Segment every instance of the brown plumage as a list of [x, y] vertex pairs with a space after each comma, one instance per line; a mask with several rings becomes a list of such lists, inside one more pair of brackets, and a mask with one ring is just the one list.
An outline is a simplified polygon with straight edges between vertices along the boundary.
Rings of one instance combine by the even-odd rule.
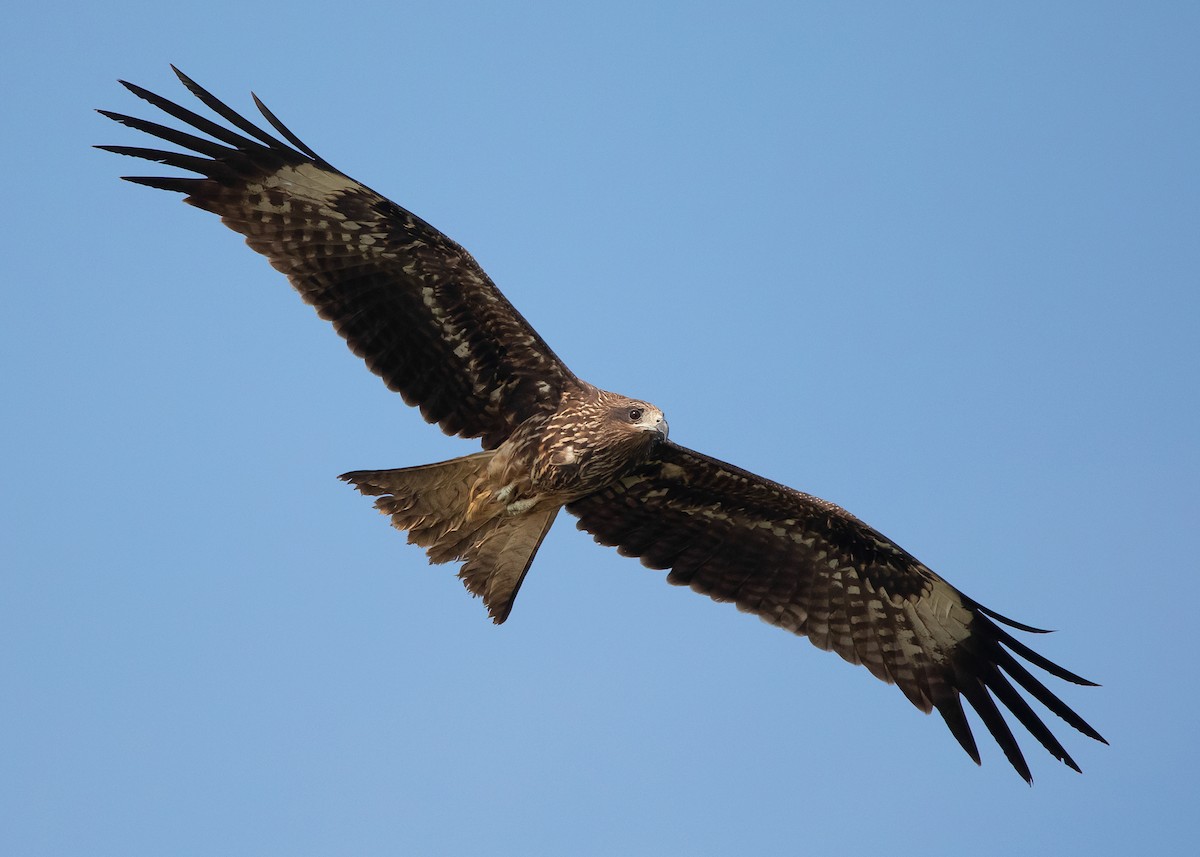
[[1005, 618], [965, 596], [886, 537], [838, 507], [667, 441], [666, 421], [655, 406], [597, 389], [576, 377], [509, 303], [467, 252], [423, 220], [335, 169], [284, 127], [256, 98], [257, 106], [282, 140], [261, 130], [177, 71], [188, 90], [236, 131], [128, 83], [128, 90], [210, 138], [105, 110], [106, 116], [196, 154], [115, 145], [100, 148], [184, 169], [200, 177], [127, 177], [132, 182], [187, 194], [186, 202], [216, 214], [276, 267], [387, 384], [447, 434], [480, 438], [484, 451], [446, 462], [395, 470], [355, 471], [344, 475], [437, 563], [460, 562], [459, 576], [497, 623], [504, 622], [541, 541], [564, 505], [597, 540], [658, 569], [669, 569], [668, 581], [738, 606], [894, 683], [918, 709], [938, 712], [976, 763], [980, 757], [960, 699], [965, 697], [1021, 776], [1030, 781], [1030, 770], [996, 700], [1053, 755], [1076, 770], [1080, 769], [1013, 683], [1076, 729], [1097, 740], [1105, 740], [1020, 663], [1016, 656], [1070, 683], [1092, 684], [1038, 655], [999, 626], [1042, 633]]
[[459, 574], [470, 592], [481, 597], [497, 625], [505, 620], [535, 553], [562, 505], [602, 490], [647, 460], [656, 446], [667, 437], [667, 424], [658, 408], [581, 383], [566, 391], [554, 412], [534, 416], [520, 425], [498, 448], [441, 463], [397, 470], [350, 472], [341, 476], [367, 495], [380, 496], [375, 507], [390, 516], [394, 527], [409, 532], [409, 542], [424, 547], [433, 563], [463, 561]]

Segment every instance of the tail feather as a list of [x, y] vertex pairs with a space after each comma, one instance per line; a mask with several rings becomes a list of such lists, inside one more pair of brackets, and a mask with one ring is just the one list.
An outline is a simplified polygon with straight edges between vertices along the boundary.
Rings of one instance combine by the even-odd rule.
[[458, 574], [471, 594], [482, 598], [492, 620], [499, 625], [508, 617], [518, 591], [536, 553], [561, 506], [536, 507], [517, 515], [506, 514], [502, 505], [496, 504], [495, 513], [476, 518], [467, 514], [473, 486], [485, 473], [495, 451], [486, 451], [458, 459], [410, 468], [345, 473], [339, 478], [354, 485], [361, 493], [378, 498], [374, 504], [383, 513], [389, 515], [393, 526], [408, 533], [408, 542], [424, 547], [432, 563], [464, 561]]
[[381, 512], [390, 516], [393, 526], [408, 533], [408, 541], [428, 549], [432, 562], [443, 563], [460, 557], [454, 553], [434, 552], [449, 532], [461, 529], [472, 486], [488, 466], [495, 451], [486, 451], [447, 461], [414, 467], [373, 471], [355, 471], [341, 475], [339, 479], [349, 482], [365, 495], [380, 497], [374, 504]]
[[464, 557], [466, 561], [458, 573], [469, 591], [482, 598], [491, 618], [495, 624], [502, 624], [508, 617], [520, 587], [537, 551], [561, 507], [552, 505], [518, 516], [497, 519], [494, 526], [468, 550]]

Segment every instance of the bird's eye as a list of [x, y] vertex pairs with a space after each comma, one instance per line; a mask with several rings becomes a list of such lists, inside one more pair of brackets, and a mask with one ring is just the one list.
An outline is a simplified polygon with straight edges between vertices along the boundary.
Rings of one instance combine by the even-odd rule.
[[643, 410], [639, 408], [633, 408], [629, 411], [628, 415], [631, 422], [636, 422], [642, 418], [643, 414]]

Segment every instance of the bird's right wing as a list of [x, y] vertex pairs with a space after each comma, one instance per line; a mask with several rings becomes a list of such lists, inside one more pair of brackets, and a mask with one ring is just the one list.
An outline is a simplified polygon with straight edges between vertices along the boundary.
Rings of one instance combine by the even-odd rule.
[[255, 126], [176, 70], [183, 83], [196, 97], [237, 131], [205, 118], [131, 83], [123, 83], [132, 93], [214, 140], [123, 114], [99, 111], [116, 121], [198, 154], [125, 146], [104, 146], [100, 148], [181, 168], [203, 177], [126, 177], [136, 183], [187, 194], [186, 202], [217, 214], [271, 262], [385, 382], [448, 434], [481, 438], [485, 448], [494, 448], [530, 415], [554, 410], [564, 389], [580, 383], [464, 249], [420, 218], [335, 169], [292, 134], [256, 99], [260, 110], [286, 143]]

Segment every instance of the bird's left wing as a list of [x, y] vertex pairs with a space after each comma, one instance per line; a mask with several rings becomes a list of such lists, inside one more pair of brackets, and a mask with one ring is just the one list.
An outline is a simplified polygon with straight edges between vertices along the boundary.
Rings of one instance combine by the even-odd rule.
[[334, 168], [291, 133], [256, 99], [260, 111], [286, 142], [253, 125], [176, 69], [189, 91], [236, 131], [130, 83], [122, 83], [137, 96], [212, 139], [123, 114], [100, 110], [103, 115], [196, 154], [127, 146], [100, 146], [104, 149], [199, 173], [200, 177], [125, 177], [136, 183], [187, 194], [186, 202], [217, 214], [273, 264], [385, 382], [448, 434], [481, 438], [485, 448], [495, 448], [528, 416], [554, 410], [563, 391], [580, 383], [463, 248], [420, 218]]
[[1103, 742], [1102, 737], [1023, 666], [1014, 653], [1055, 676], [1079, 684], [1092, 684], [1032, 651], [996, 623], [1037, 631], [1003, 618], [965, 596], [893, 542], [837, 506], [672, 443], [664, 443], [655, 457], [610, 487], [566, 506], [597, 540], [656, 569], [670, 569], [668, 581], [735, 605], [868, 669], [878, 678], [897, 685], [912, 703], [926, 713], [936, 708], [964, 749], [978, 764], [980, 757], [959, 697], [965, 697], [1023, 778], [1031, 780], [1029, 768], [995, 701], [999, 700], [1052, 755], [1079, 771], [1077, 764], [1017, 690], [1012, 681], [1079, 731]]

